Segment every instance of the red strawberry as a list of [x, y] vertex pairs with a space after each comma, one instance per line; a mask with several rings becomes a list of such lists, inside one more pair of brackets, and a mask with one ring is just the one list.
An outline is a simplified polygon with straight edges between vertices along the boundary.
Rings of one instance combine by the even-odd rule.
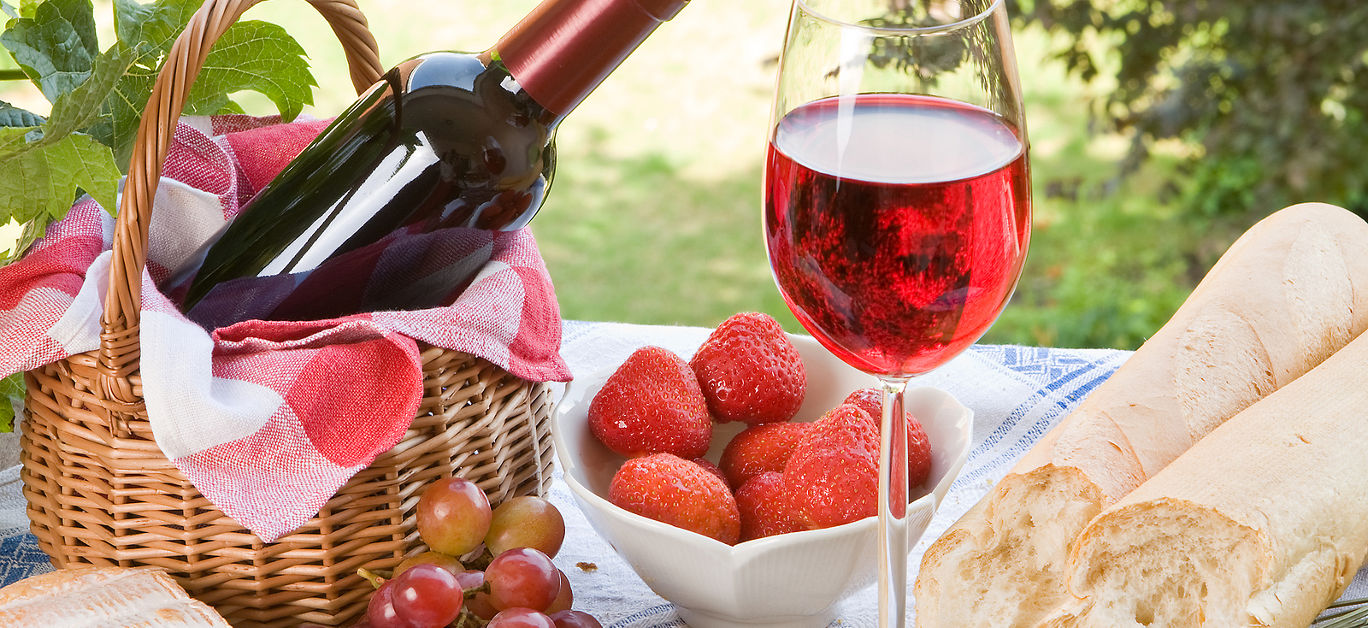
[[[908, 477], [909, 487], [917, 487], [926, 482], [931, 472], [931, 444], [919, 420], [909, 412], [905, 413], [907, 429], [908, 465]], [[866, 388], [851, 393], [842, 403], [856, 405], [870, 414], [877, 427], [881, 423], [882, 409], [882, 392], [876, 388]]]
[[728, 544], [736, 544], [740, 533], [740, 521], [736, 502], [723, 480], [692, 462], [666, 452], [628, 460], [615, 474], [610, 485], [608, 501], [631, 512], [716, 539]]
[[705, 458], [700, 457], [690, 460], [705, 470], [721, 479], [725, 482], [727, 481], [727, 477], [718, 466]]
[[841, 405], [814, 422], [794, 451], [783, 469], [784, 488], [790, 495], [802, 521], [810, 527], [824, 528], [851, 522], [877, 513], [878, 493], [878, 431], [865, 411], [853, 405]]
[[720, 466], [731, 487], [736, 490], [750, 479], [764, 472], [783, 470], [785, 464], [810, 424], [783, 422], [751, 426], [738, 434], [728, 443], [721, 455]]
[[716, 328], [698, 350], [690, 361], [705, 395], [713, 417], [720, 422], [741, 421], [752, 424], [786, 421], [792, 418], [801, 405], [806, 389], [805, 373], [799, 353], [773, 318], [764, 313], [741, 313], [732, 316]]
[[689, 366], [676, 354], [660, 347], [645, 347], [634, 352], [609, 378], [591, 402], [588, 413], [591, 431], [598, 440], [616, 453], [629, 457], [666, 452], [686, 458], [701, 457], [707, 450], [711, 440], [712, 424], [707, 411], [706, 402]]
[[734, 493], [740, 515], [741, 529], [740, 541], [743, 541], [807, 529], [794, 510], [784, 486], [782, 474], [777, 472], [766, 472], [751, 478]]

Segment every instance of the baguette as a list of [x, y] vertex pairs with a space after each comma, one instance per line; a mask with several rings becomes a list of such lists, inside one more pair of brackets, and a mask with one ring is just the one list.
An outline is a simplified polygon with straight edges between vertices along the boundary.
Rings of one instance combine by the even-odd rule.
[[1368, 335], [1355, 340], [1307, 374], [1230, 419], [1165, 468], [1088, 524], [1078, 539], [1066, 570], [1066, 582], [1075, 598], [1049, 618], [1047, 626], [1220, 626], [1305, 627], [1344, 591], [1368, 555], [1368, 387], [1361, 378], [1368, 361]]
[[120, 568], [75, 567], [33, 576], [0, 589], [0, 626], [30, 626], [48, 628], [230, 628], [228, 623], [210, 607], [192, 598], [163, 571], [153, 568], [124, 569]]
[[1284, 209], [1259, 222], [1233, 244], [1174, 315], [1107, 380], [1035, 445], [994, 488], [925, 552], [915, 588], [918, 626], [1033, 626], [1068, 598], [1062, 578], [1071, 546], [1087, 522], [1164, 467], [1225, 420], [1314, 367], [1368, 328], [1368, 224], [1346, 210], [1323, 204], [1301, 204]]

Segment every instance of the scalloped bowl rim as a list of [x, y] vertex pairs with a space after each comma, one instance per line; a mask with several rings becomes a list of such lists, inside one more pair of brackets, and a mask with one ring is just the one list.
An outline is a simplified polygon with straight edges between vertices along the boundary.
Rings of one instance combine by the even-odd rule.
[[[769, 555], [839, 538], [877, 534], [878, 516], [872, 516], [843, 525], [771, 536], [729, 545], [712, 538], [639, 515], [612, 504], [607, 498], [586, 485], [589, 469], [572, 451], [567, 433], [569, 429], [581, 429], [587, 436], [588, 444], [605, 456], [626, 460], [611, 452], [588, 433], [587, 422], [588, 405], [601, 386], [616, 369], [615, 365], [578, 378], [568, 384], [553, 410], [552, 438], [566, 483], [583, 508], [590, 508], [644, 533], [666, 538], [692, 552], [699, 552], [698, 559], [720, 561], [738, 570]], [[937, 457], [949, 454], [948, 463], [936, 464], [944, 472], [931, 491], [909, 503], [907, 515], [910, 522], [924, 512], [924, 521], [913, 536], [913, 525], [909, 523], [908, 549], [924, 534], [925, 526], [963, 467], [972, 443], [972, 411], [946, 392], [933, 388], [909, 386], [906, 399], [910, 410], [916, 400], [936, 408], [936, 415], [948, 416], [956, 439], [950, 452], [932, 445]], [[864, 387], [873, 386], [873, 379], [840, 362], [810, 337], [790, 334], [790, 339], [799, 350], [807, 370], [811, 373], [814, 359], [823, 361], [828, 369], [834, 368], [846, 372], [837, 374], [837, 379], [863, 378]], [[641, 568], [628, 556], [617, 548], [609, 534], [586, 512], [590, 524], [635, 571]], [[745, 426], [735, 424], [718, 424], [714, 428], [738, 431]], [[668, 598], [654, 583], [651, 589]], [[800, 415], [809, 408], [806, 401]], [[812, 420], [814, 416], [794, 420]]]

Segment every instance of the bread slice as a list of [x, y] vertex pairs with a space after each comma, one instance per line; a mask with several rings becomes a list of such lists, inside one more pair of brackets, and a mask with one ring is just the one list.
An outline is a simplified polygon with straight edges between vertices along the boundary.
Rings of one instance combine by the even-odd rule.
[[1066, 570], [1066, 582], [1075, 598], [1049, 616], [1047, 626], [1235, 626], [1304, 627], [1344, 591], [1368, 555], [1368, 387], [1362, 379], [1368, 360], [1368, 335], [1355, 340], [1307, 374], [1230, 419], [1141, 486], [1105, 510], [1082, 531]]
[[1034, 626], [1046, 613], [1068, 599], [1061, 575], [1074, 540], [1093, 517], [1159, 471], [1225, 420], [1314, 367], [1368, 328], [1368, 224], [1348, 211], [1322, 203], [1288, 207], [1259, 222], [1233, 244], [1169, 321], [1020, 460], [1012, 471], [926, 551], [915, 586], [917, 626]]
[[76, 567], [34, 576], [0, 588], [0, 626], [29, 626], [51, 628], [228, 628], [229, 624], [210, 607], [192, 598], [163, 571], [153, 568], [122, 568]]

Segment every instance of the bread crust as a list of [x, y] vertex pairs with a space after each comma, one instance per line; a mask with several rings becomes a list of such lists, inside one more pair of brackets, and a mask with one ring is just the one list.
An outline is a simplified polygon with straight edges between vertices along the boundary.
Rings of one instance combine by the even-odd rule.
[[151, 568], [72, 567], [34, 576], [0, 588], [0, 626], [41, 626], [45, 628], [228, 628], [229, 624], [209, 606], [192, 598], [162, 570]]
[[1066, 581], [1075, 599], [1053, 614], [1048, 626], [1126, 626], [1140, 618], [1158, 625], [1187, 625], [1182, 618], [1201, 616], [1203, 626], [1299, 627], [1309, 625], [1319, 612], [1341, 595], [1368, 556], [1368, 390], [1361, 377], [1368, 362], [1368, 336], [1361, 336], [1302, 377], [1261, 400], [1217, 428], [1164, 469], [1095, 518], [1079, 536], [1066, 570]]
[[[1236, 241], [1208, 273], [1173, 317], [1108, 379], [1021, 458], [1006, 477], [926, 551], [915, 587], [918, 627], [979, 625], [1035, 626], [1045, 611], [1067, 600], [1062, 578], [1068, 548], [1087, 522], [1086, 513], [1099, 513], [1161, 470], [1219, 424], [1313, 368], [1368, 327], [1368, 224], [1353, 214], [1330, 204], [1310, 203], [1288, 207], [1259, 222]], [[1024, 516], [1006, 503], [1014, 499], [1041, 513], [1071, 513], [1076, 516]], [[1065, 491], [1050, 487], [1061, 480], [1072, 484]]]

